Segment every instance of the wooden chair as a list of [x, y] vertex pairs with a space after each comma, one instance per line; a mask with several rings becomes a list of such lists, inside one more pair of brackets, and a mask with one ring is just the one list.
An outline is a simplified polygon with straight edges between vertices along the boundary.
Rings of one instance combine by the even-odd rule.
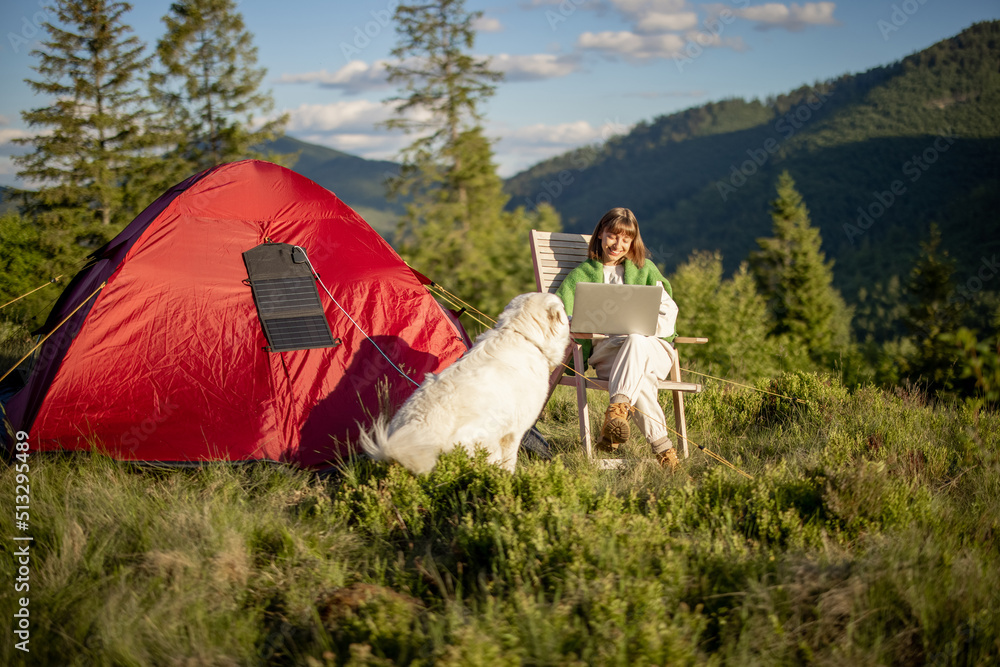
[[[587, 259], [591, 235], [547, 232], [531, 230], [530, 238], [537, 291], [555, 293], [565, 276], [574, 268]], [[592, 455], [591, 433], [587, 400], [587, 388], [599, 388], [608, 391], [608, 379], [586, 378], [581, 345], [574, 340], [571, 345], [574, 367], [579, 373], [563, 374], [561, 368], [555, 372], [559, 375], [558, 384], [576, 387], [581, 441], [589, 459]], [[659, 389], [672, 391], [678, 444], [685, 458], [689, 457], [687, 434], [683, 399], [684, 393], [699, 393], [703, 385], [681, 381], [679, 356], [675, 348], [672, 352], [673, 361], [670, 380], [660, 382]], [[706, 343], [708, 339], [700, 337], [676, 337], [673, 344], [697, 344]], [[604, 337], [599, 334], [576, 335], [577, 339], [598, 339]]]

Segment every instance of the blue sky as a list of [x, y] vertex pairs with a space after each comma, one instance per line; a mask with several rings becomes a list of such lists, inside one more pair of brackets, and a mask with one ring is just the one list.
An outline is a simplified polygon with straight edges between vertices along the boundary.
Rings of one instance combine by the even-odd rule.
[[[474, 52], [487, 57], [507, 75], [484, 109], [500, 173], [506, 177], [570, 148], [602, 141], [644, 120], [728, 97], [759, 98], [889, 63], [959, 32], [976, 21], [1000, 19], [1000, 2], [993, 0], [862, 0], [796, 3], [725, 0], [705, 3], [676, 0], [467, 0], [466, 8], [483, 12]], [[369, 158], [393, 159], [410, 138], [375, 126], [391, 114], [383, 101], [396, 91], [385, 83], [382, 65], [397, 40], [391, 14], [398, 0], [298, 0], [286, 1], [244, 0], [237, 4], [258, 48], [259, 64], [269, 70], [264, 82], [274, 96], [277, 110], [290, 112], [289, 135]], [[0, 184], [20, 184], [9, 156], [17, 150], [9, 140], [31, 134], [20, 112], [49, 103], [33, 94], [23, 80], [35, 76], [29, 51], [37, 45], [49, 0], [4, 0], [0, 15]], [[150, 49], [163, 32], [162, 17], [169, 10], [170, 0], [138, 0], [126, 19]]]

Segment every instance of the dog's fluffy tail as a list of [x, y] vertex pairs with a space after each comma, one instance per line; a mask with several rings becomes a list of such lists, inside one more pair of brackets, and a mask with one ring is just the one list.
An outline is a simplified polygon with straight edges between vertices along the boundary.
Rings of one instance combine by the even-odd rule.
[[384, 417], [380, 416], [368, 431], [362, 429], [359, 435], [360, 444], [367, 455], [376, 461], [395, 461], [415, 474], [422, 474], [428, 472], [433, 468], [440, 453], [452, 448], [441, 446], [439, 442], [429, 438], [427, 431], [413, 424], [405, 424], [390, 436], [387, 421]]
[[390, 460], [387, 450], [388, 434], [388, 421], [384, 415], [378, 415], [370, 430], [361, 429], [359, 435], [359, 441], [365, 453], [371, 458], [378, 461], [385, 461]]

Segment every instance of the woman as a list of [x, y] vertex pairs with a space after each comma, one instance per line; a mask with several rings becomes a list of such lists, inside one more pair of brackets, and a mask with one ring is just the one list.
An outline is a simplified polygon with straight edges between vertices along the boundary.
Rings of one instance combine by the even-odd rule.
[[597, 447], [600, 451], [613, 452], [630, 436], [629, 417], [633, 418], [663, 467], [673, 472], [680, 464], [665, 424], [666, 420], [658, 399], [658, 381], [667, 379], [672, 366], [671, 342], [675, 336], [677, 307], [672, 298], [672, 287], [648, 257], [635, 216], [629, 209], [620, 207], [609, 210], [595, 227], [588, 250], [589, 259], [569, 273], [555, 294], [563, 300], [568, 315], [572, 316], [575, 286], [579, 282], [598, 282], [640, 285], [658, 285], [664, 288], [656, 336], [632, 335], [613, 336], [598, 340], [592, 346], [590, 340], [582, 340], [584, 359], [601, 377], [609, 380], [610, 403]]

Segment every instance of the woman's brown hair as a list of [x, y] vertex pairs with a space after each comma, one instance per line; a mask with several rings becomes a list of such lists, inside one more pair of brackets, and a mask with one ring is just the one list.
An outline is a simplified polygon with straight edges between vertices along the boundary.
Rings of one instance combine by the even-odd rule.
[[588, 258], [603, 261], [603, 246], [600, 236], [606, 231], [616, 235], [625, 235], [632, 237], [632, 242], [626, 257], [634, 263], [638, 268], [642, 268], [649, 254], [642, 240], [637, 220], [634, 214], [628, 208], [616, 207], [606, 212], [597, 225], [594, 231], [588, 247]]

